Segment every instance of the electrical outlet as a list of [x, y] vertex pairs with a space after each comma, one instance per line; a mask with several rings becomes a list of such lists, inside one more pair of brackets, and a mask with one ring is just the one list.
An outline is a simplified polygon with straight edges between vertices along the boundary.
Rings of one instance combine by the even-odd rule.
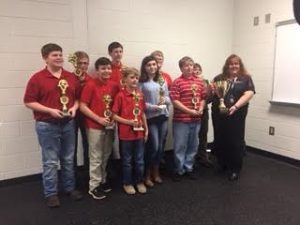
[[271, 126], [269, 126], [269, 135], [273, 135], [271, 136], [275, 135], [275, 127]]

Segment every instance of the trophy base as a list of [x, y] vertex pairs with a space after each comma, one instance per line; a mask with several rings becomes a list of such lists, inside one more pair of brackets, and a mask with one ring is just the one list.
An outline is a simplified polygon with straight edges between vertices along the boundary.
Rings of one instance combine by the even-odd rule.
[[63, 112], [62, 115], [64, 117], [70, 117], [71, 116], [69, 112]]
[[112, 126], [107, 126], [106, 125], [105, 130], [114, 130], [115, 126], [111, 125]]
[[144, 128], [142, 127], [134, 127], [133, 130], [136, 131], [144, 131]]
[[219, 110], [222, 115], [228, 115], [229, 113], [229, 109], [225, 107], [219, 107]]

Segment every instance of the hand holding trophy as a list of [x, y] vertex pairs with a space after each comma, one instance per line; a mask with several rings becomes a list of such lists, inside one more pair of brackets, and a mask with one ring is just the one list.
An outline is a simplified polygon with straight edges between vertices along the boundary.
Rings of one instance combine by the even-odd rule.
[[63, 79], [60, 79], [58, 83], [58, 87], [60, 88], [61, 92], [60, 103], [61, 101], [62, 107], [62, 115], [65, 117], [69, 117], [70, 115], [70, 113], [68, 111], [67, 104], [69, 103], [69, 99], [67, 95], [66, 97], [66, 91], [69, 85], [68, 84], [67, 80]]
[[112, 97], [108, 94], [107, 94], [103, 96], [103, 101], [105, 105], [104, 116], [104, 117], [110, 121], [110, 124], [106, 126], [105, 127], [106, 130], [110, 130], [114, 129], [114, 122], [112, 120], [112, 112], [110, 108], [110, 105], [112, 101]]
[[135, 124], [133, 127], [133, 130], [136, 131], [144, 131], [144, 129], [141, 122], [138, 117], [141, 113], [141, 109], [139, 108], [140, 96], [135, 90], [133, 93], [133, 97], [135, 105], [133, 111], [134, 118]]
[[224, 80], [222, 80], [218, 81], [214, 81], [215, 91], [217, 95], [220, 99], [219, 109], [221, 114], [227, 115], [229, 114], [229, 110], [226, 106], [224, 102], [224, 98], [228, 91], [230, 87], [229, 82], [230, 81]]

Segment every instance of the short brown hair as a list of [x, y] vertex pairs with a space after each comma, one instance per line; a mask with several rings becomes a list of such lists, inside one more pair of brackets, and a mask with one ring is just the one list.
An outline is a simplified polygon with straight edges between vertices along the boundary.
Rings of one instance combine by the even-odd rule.
[[123, 49], [123, 47], [121, 43], [117, 42], [113, 42], [109, 44], [108, 48], [108, 52], [111, 53], [114, 49], [119, 48]]
[[43, 58], [47, 58], [50, 53], [54, 51], [58, 51], [62, 52], [63, 50], [61, 49], [63, 48], [58, 45], [54, 43], [49, 43], [45, 45], [41, 48], [41, 54]]
[[179, 67], [182, 68], [185, 63], [190, 61], [194, 63], [193, 59], [191, 57], [187, 56], [184, 57], [179, 60]]

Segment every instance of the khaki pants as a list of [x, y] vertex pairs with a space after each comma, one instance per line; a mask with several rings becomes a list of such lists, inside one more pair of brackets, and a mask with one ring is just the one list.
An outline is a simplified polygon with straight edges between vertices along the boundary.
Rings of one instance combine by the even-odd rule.
[[112, 148], [114, 136], [114, 130], [105, 130], [91, 129], [87, 129], [88, 140], [89, 144], [89, 159], [90, 163], [89, 170], [90, 178], [89, 185], [89, 189], [92, 190], [99, 186], [101, 183], [105, 183], [107, 174], [106, 172], [106, 168], [109, 157], [112, 152]]

